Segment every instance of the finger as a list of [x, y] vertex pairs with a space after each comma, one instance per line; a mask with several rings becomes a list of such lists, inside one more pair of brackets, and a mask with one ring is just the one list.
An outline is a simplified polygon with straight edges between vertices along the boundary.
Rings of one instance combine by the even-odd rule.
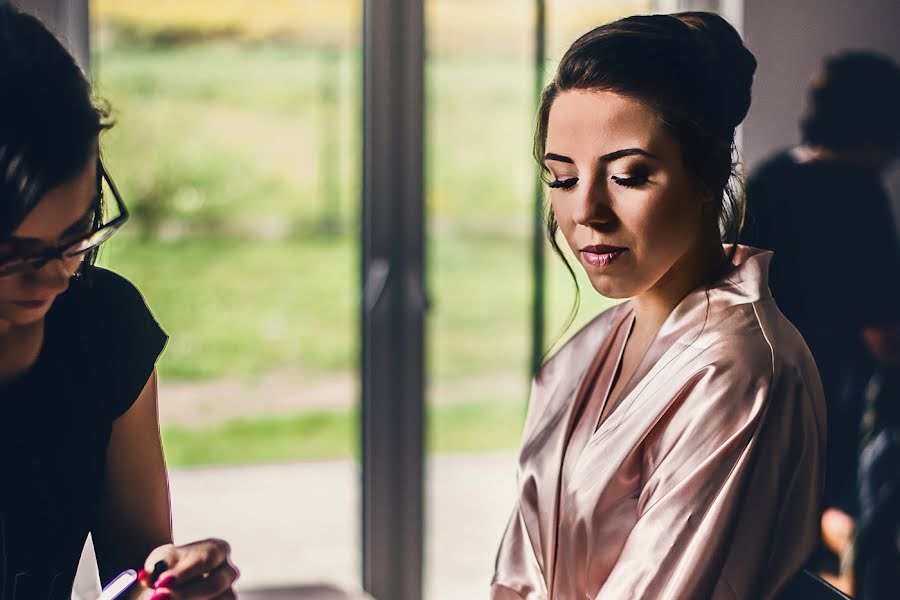
[[144, 564], [144, 568], [139, 572], [139, 579], [144, 586], [152, 588], [154, 584], [175, 560], [177, 550], [173, 543], [157, 547], [147, 557]]
[[214, 570], [226, 562], [230, 553], [230, 547], [226, 541], [215, 539], [209, 539], [180, 546], [167, 545], [154, 550], [147, 559], [145, 568], [151, 567], [159, 560], [165, 560], [168, 566], [155, 583], [156, 588], [162, 587], [173, 588], [182, 583], [187, 583]]
[[176, 547], [172, 544], [165, 544], [154, 549], [147, 557], [144, 564], [144, 570], [148, 573], [153, 572], [155, 565], [160, 561], [165, 561], [168, 565], [175, 556]]
[[168, 570], [168, 563], [164, 560], [160, 560], [155, 563], [152, 571], [148, 571], [143, 568], [138, 572], [137, 577], [141, 584], [147, 587], [152, 587], [164, 571]]
[[157, 588], [157, 593], [171, 592], [172, 598], [177, 599], [210, 598], [214, 598], [230, 590], [238, 574], [235, 568], [230, 563], [226, 562], [203, 577], [196, 577], [183, 583], [169, 586], [165, 589], [161, 587]]

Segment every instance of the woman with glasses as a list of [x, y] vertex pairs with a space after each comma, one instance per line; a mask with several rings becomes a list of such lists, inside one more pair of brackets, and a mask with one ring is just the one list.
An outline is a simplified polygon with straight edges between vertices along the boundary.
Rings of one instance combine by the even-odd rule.
[[128, 569], [156, 571], [128, 592], [135, 598], [232, 598], [235, 573], [225, 541], [207, 540], [184, 546], [173, 546], [166, 470], [158, 430], [155, 363], [167, 340], [136, 289], [117, 274], [92, 266], [98, 249], [128, 218], [127, 210], [100, 158], [98, 136], [108, 125], [105, 113], [93, 103], [90, 87], [72, 57], [39, 21], [6, 5], [0, 7], [0, 323], [0, 472], [0, 597], [9, 600], [70, 598], [74, 576], [87, 534], [92, 535], [103, 582]]
[[603, 600], [772, 599], [801, 568], [817, 542], [824, 448], [824, 399], [815, 364], [803, 340], [776, 307], [766, 284], [770, 252], [721, 241], [723, 232], [736, 241], [740, 228], [740, 196], [729, 189], [735, 129], [747, 113], [756, 61], [731, 25], [710, 12], [630, 17], [591, 30], [570, 46], [542, 97], [534, 148], [550, 190], [549, 236], [558, 254], [563, 240], [597, 292], [609, 297], [630, 299], [598, 315], [542, 366], [535, 379], [519, 456], [519, 494], [498, 553], [491, 597], [495, 600]]

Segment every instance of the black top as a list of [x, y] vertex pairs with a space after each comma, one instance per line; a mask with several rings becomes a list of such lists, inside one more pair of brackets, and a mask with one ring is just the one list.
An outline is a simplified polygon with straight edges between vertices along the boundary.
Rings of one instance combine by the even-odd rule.
[[900, 314], [900, 245], [897, 238], [896, 223], [887, 194], [876, 172], [827, 160], [798, 164], [787, 151], [776, 154], [756, 170], [748, 180], [744, 243], [774, 251], [769, 277], [772, 294], [780, 309], [802, 334], [816, 360], [823, 384], [828, 410], [828, 456], [826, 460], [826, 504], [843, 506], [854, 512], [842, 499], [853, 497], [859, 421], [862, 409], [861, 391], [871, 370], [871, 361], [859, 335], [864, 326], [896, 323]]
[[136, 289], [127, 280], [107, 270], [90, 267], [83, 278], [72, 281], [68, 290], [57, 298], [46, 317], [44, 341], [37, 361], [24, 375], [0, 391], [0, 465], [4, 479], [0, 487], [0, 596], [6, 600], [69, 598], [81, 550], [95, 520], [106, 471], [106, 451], [113, 421], [131, 408], [146, 383], [167, 340]]

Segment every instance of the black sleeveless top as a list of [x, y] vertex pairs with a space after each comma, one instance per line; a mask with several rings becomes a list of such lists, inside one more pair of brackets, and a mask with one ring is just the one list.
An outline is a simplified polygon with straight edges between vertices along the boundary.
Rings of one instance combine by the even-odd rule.
[[107, 270], [92, 267], [57, 298], [46, 317], [44, 341], [36, 362], [23, 376], [0, 390], [0, 595], [3, 600], [69, 598], [82, 547], [95, 522], [106, 470], [106, 451], [113, 421], [131, 408], [149, 378], [167, 339], [136, 289], [127, 280]]

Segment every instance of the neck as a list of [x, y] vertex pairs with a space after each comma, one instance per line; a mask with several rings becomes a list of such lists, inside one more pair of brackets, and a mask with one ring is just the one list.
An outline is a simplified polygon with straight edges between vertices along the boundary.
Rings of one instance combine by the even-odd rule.
[[674, 308], [689, 294], [695, 290], [714, 281], [726, 271], [729, 265], [728, 259], [719, 237], [717, 224], [713, 234], [711, 230], [698, 241], [694, 248], [681, 257], [654, 286], [633, 299], [636, 326], [640, 323], [642, 329], [646, 328], [654, 332], [658, 331]]

